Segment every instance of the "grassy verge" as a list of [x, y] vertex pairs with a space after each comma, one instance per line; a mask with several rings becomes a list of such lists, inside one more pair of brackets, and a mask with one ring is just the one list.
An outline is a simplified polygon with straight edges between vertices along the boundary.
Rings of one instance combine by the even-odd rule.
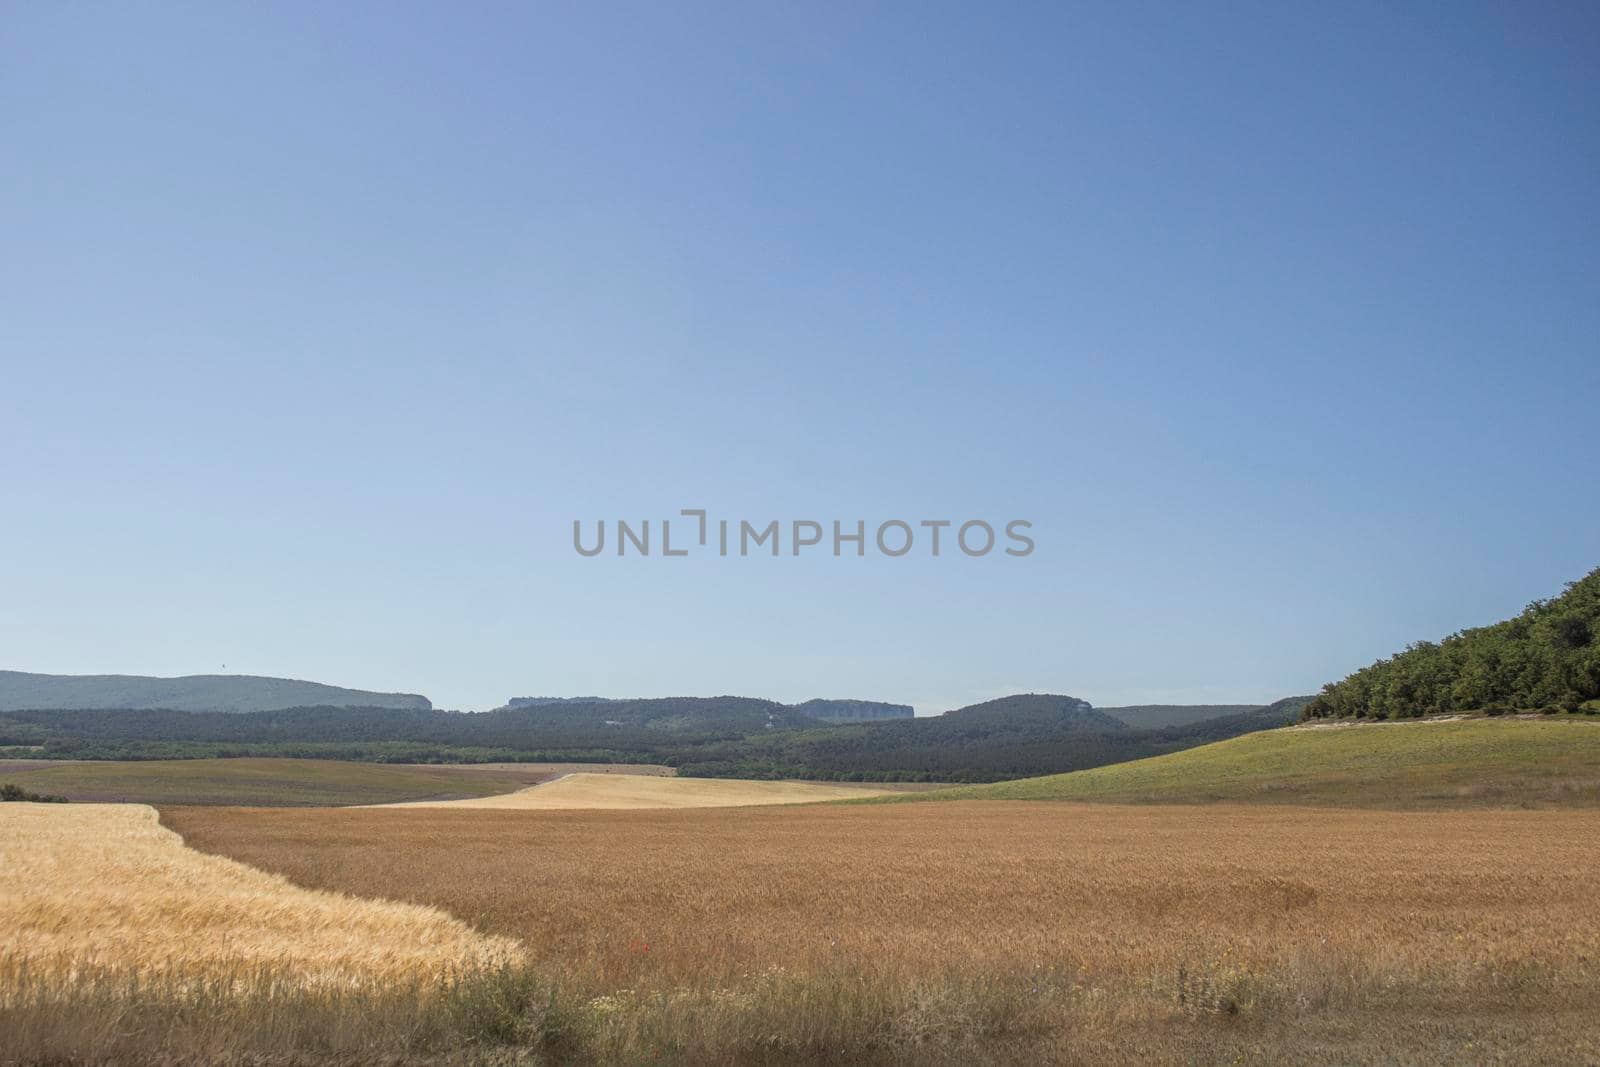
[[[1459, 990], [1459, 976], [1382, 974], [1360, 961], [1337, 959], [1265, 971], [1224, 959], [1188, 962], [1134, 979], [1104, 979], [1074, 967], [1007, 973], [939, 972], [892, 978], [857, 968], [796, 975], [771, 970], [716, 987], [623, 989], [596, 996], [554, 983], [531, 967], [509, 966], [469, 974], [445, 984], [309, 988], [288, 974], [146, 975], [82, 973], [71, 983], [36, 980], [0, 961], [0, 1064], [523, 1064], [556, 1063], [774, 1064], [1169, 1063], [1221, 1062], [1304, 1063], [1593, 1062], [1600, 1048], [1585, 999], [1560, 976], [1523, 971]], [[1470, 1013], [1453, 1003], [1464, 995], [1474, 1002]]]

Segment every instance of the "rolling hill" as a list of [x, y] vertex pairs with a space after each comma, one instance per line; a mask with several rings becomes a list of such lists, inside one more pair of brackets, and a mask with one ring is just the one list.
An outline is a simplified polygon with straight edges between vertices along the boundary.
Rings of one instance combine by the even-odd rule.
[[1103, 765], [1169, 752], [1293, 722], [1309, 697], [1287, 698], [1272, 705], [1165, 729], [1137, 729], [1075, 697], [1049, 694], [1017, 694], [928, 717], [797, 732], [772, 732], [749, 736], [734, 744], [709, 745], [678, 765], [684, 775], [743, 777], [801, 777], [872, 781], [992, 781]]
[[1127, 803], [1197, 803], [1223, 801], [1390, 808], [1482, 806], [1557, 807], [1600, 806], [1600, 721], [1587, 718], [1527, 719], [1486, 718], [1399, 723], [1313, 724], [1262, 731], [1175, 753], [1076, 772], [939, 791], [924, 796], [940, 799], [1058, 800]]
[[854, 699], [828, 699], [816, 698], [791, 707], [823, 722], [835, 723], [868, 722], [912, 718], [915, 714], [914, 708], [909, 705]]
[[433, 704], [422, 695], [355, 690], [302, 680], [243, 675], [199, 675], [168, 678], [122, 675], [52, 675], [0, 670], [0, 711], [76, 709], [159, 709], [191, 711], [251, 712], [317, 705], [339, 707], [373, 707], [429, 710]]
[[1154, 729], [1191, 725], [1206, 720], [1244, 713], [1255, 709], [1258, 705], [1139, 705], [1135, 706], [1104, 707], [1097, 710], [1137, 729]]

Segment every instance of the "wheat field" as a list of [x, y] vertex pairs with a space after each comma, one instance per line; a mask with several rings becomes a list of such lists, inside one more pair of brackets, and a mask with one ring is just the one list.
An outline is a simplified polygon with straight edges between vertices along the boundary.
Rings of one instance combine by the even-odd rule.
[[306, 985], [428, 981], [513, 960], [518, 950], [511, 940], [477, 933], [461, 921], [432, 906], [360, 899], [338, 892], [299, 888], [280, 876], [185, 847], [178, 835], [160, 824], [155, 809], [141, 805], [68, 805], [12, 803], [0, 805], [0, 871], [4, 872], [4, 891], [0, 893], [0, 960], [41, 980], [53, 975], [141, 973], [207, 977], [271, 973]]
[[300, 809], [170, 808], [110, 805], [6, 805], [0, 809], [0, 1063], [503, 1063], [507, 1062], [830, 1063], [1309, 1063], [1600, 1062], [1593, 1003], [1600, 973], [1600, 828], [1586, 811], [1385, 812], [1254, 806], [1136, 806], [997, 801], [904, 805], [815, 805], [653, 810]]
[[1426, 1063], [1491, 1059], [1590, 1062], [1600, 1057], [1592, 1000], [1600, 978], [1600, 827], [1586, 811], [1403, 813], [1228, 805], [1160, 807], [1006, 802], [649, 811], [267, 810], [175, 809], [164, 815], [193, 845], [285, 874], [298, 884], [439, 906], [489, 932], [519, 939], [542, 972], [561, 976], [606, 1060], [676, 1049], [690, 1062], [763, 1062], [763, 1040], [798, 1054], [843, 1041], [857, 1058], [1103, 1062], [1321, 1061]]
[[879, 787], [791, 781], [764, 781], [729, 779], [705, 779], [595, 773], [570, 773], [560, 778], [511, 793], [457, 800], [405, 802], [383, 806], [417, 808], [462, 808], [508, 810], [627, 810], [729, 807], [796, 804], [877, 796], [893, 791]]

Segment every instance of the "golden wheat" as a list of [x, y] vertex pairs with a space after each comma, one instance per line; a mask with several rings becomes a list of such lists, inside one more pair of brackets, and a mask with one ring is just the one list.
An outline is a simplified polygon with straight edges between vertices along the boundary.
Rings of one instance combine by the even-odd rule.
[[[1383, 813], [1227, 806], [1126, 808], [1071, 804], [954, 802], [934, 805], [758, 807], [676, 811], [286, 810], [188, 808], [162, 814], [194, 847], [280, 873], [305, 889], [217, 856], [196, 856], [152, 822], [149, 809], [11, 805], [0, 816], [5, 878], [0, 917], [0, 1062], [361, 1062], [509, 1048], [579, 1062], [1187, 1063], [1200, 1062], [1600, 1062], [1592, 999], [1600, 980], [1600, 832], [1585, 812]], [[483, 938], [433, 908], [472, 920]]]
[[140, 805], [52, 805], [13, 803], [0, 806], [0, 869], [5, 876], [0, 898], [0, 958], [37, 976], [130, 973], [185, 975], [200, 980], [220, 974], [258, 975], [267, 970], [309, 984], [426, 980], [511, 960], [518, 950], [510, 940], [483, 935], [434, 907], [358, 899], [339, 893], [298, 888], [279, 876], [185, 847], [178, 835], [160, 825], [155, 809]]
[[778, 967], [794, 975], [857, 967], [894, 981], [932, 975], [1040, 975], [1185, 1005], [1355, 1005], [1377, 1002], [1471, 1012], [1497, 1005], [1572, 1005], [1600, 985], [1600, 826], [1588, 812], [1453, 812], [1428, 815], [1250, 807], [1132, 807], [1014, 802], [953, 802], [913, 805], [728, 809], [674, 812], [531, 812], [373, 809], [328, 811], [178, 809], [165, 816], [194, 844], [287, 875], [299, 884], [436, 905], [524, 943], [536, 959], [594, 990], [715, 987]]
[[582, 809], [623, 810], [728, 807], [795, 804], [875, 796], [892, 791], [886, 788], [790, 781], [766, 781], [664, 777], [594, 773], [571, 773], [552, 781], [507, 794], [459, 800], [406, 802], [383, 806], [418, 808], [471, 808], [505, 810], [573, 810]]
[[545, 974], [558, 975], [574, 1002], [583, 1055], [604, 1062], [662, 1057], [687, 1062], [851, 1061], [1088, 1063], [1600, 1061], [1600, 1032], [1591, 1015], [1600, 975], [1600, 828], [1585, 811], [1398, 813], [1250, 807], [1123, 807], [1058, 803], [952, 802], [936, 804], [648, 811], [537, 812], [370, 809], [314, 812], [181, 809], [164, 814], [195, 845], [287, 874], [300, 884], [439, 905], [491, 932], [519, 937]]

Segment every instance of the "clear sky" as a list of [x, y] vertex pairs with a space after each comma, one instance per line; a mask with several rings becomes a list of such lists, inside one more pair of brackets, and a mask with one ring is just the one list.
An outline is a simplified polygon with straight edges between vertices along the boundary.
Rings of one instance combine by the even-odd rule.
[[[427, 693], [439, 706], [479, 708], [541, 694], [859, 696], [938, 710], [1014, 691], [1067, 692], [1098, 703], [1259, 701], [1313, 689], [1413, 640], [1504, 617], [1600, 564], [1600, 8], [1592, 4], [838, 5], [56, 4], [6, 3], [0, 46], [0, 668], [67, 673], [257, 673]], [[571, 549], [572, 520], [655, 520], [695, 506], [734, 520], [1030, 519], [1033, 555], [784, 556], [584, 559]]]

